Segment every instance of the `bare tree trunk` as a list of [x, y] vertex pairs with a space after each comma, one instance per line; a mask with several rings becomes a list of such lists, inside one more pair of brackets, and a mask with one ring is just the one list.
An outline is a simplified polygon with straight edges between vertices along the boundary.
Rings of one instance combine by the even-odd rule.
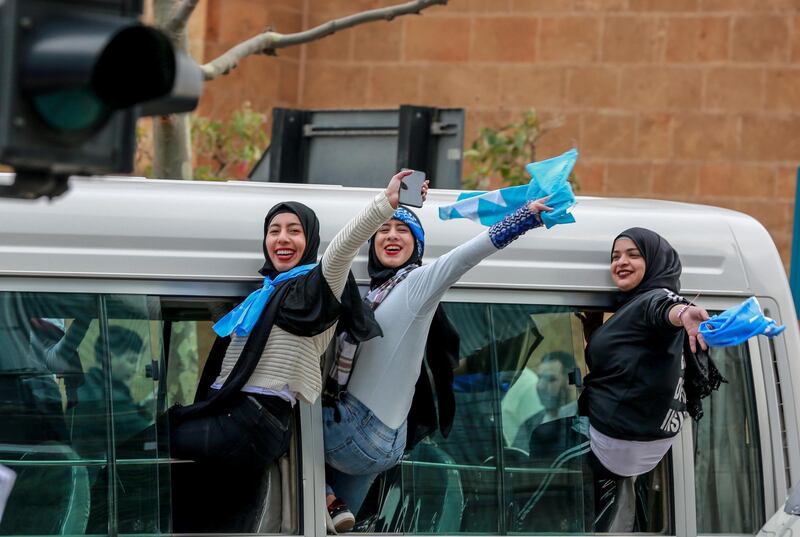
[[[168, 179], [192, 179], [193, 175], [192, 164], [190, 127], [188, 114], [172, 114], [172, 115], [153, 118], [153, 177]], [[154, 0], [154, 12], [156, 25], [162, 27], [170, 21], [175, 3], [174, 0]], [[186, 51], [188, 47], [188, 40], [186, 28], [184, 27], [176, 33], [170, 34], [170, 38], [177, 50]]]

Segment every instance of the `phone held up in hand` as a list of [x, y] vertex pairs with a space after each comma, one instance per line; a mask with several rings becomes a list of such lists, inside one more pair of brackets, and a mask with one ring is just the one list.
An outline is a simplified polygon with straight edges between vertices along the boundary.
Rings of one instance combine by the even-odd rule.
[[423, 206], [422, 189], [426, 177], [425, 172], [414, 170], [413, 173], [403, 178], [400, 186], [399, 201], [401, 205], [419, 208]]

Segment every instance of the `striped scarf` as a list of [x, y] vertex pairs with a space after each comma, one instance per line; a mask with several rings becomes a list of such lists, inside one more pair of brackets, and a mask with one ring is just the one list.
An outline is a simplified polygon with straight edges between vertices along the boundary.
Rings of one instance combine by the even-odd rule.
[[[336, 362], [330, 373], [330, 377], [334, 379], [340, 387], [346, 386], [352, 371], [353, 363], [358, 344], [350, 334], [345, 331], [338, 336], [336, 342]], [[396, 274], [381, 285], [370, 291], [363, 299], [369, 308], [374, 311], [399, 283], [403, 281], [411, 271], [419, 267], [419, 264], [411, 264], [399, 270]]]

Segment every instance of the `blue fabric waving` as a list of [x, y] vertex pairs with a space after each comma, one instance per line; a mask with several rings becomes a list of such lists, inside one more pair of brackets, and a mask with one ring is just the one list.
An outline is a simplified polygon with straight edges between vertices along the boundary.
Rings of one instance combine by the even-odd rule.
[[253, 292], [241, 303], [214, 324], [213, 329], [221, 337], [229, 336], [232, 332], [240, 336], [248, 335], [263, 311], [277, 285], [291, 279], [306, 274], [318, 264], [314, 263], [295, 267], [288, 271], [280, 273], [273, 279], [265, 276], [262, 288]]
[[469, 192], [460, 194], [457, 202], [439, 209], [439, 219], [467, 218], [487, 226], [495, 224], [527, 202], [547, 196], [551, 196], [547, 203], [554, 211], [541, 213], [542, 221], [548, 229], [557, 224], [574, 223], [575, 219], [571, 212], [576, 200], [568, 179], [577, 159], [578, 151], [572, 149], [556, 157], [527, 165], [526, 170], [532, 177], [530, 184], [504, 188], [488, 192]]
[[759, 304], [755, 297], [751, 297], [739, 305], [714, 316], [700, 324], [699, 331], [707, 344], [713, 347], [722, 347], [738, 345], [757, 335], [776, 336], [785, 330], [785, 326], [779, 325], [772, 319], [763, 315]]

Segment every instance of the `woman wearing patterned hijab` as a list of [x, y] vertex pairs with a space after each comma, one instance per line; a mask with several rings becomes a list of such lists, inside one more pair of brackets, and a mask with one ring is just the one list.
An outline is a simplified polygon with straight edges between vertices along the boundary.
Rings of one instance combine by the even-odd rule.
[[[384, 336], [357, 344], [345, 333], [337, 338], [337, 362], [330, 372], [342, 394], [331, 405], [323, 407], [328, 512], [337, 531], [350, 530], [356, 521], [352, 513], [357, 513], [375, 476], [397, 464], [406, 447], [409, 416], [429, 333], [441, 340], [449, 323], [439, 309], [439, 303], [445, 291], [464, 274], [486, 257], [498, 251], [529, 230], [542, 224], [539, 213], [550, 210], [543, 199], [529, 203], [479, 235], [427, 265], [421, 265], [424, 248], [424, 231], [417, 216], [406, 208], [399, 208], [370, 240], [369, 261], [371, 289], [364, 301], [373, 309]], [[438, 328], [430, 328], [436, 315]]]
[[616, 237], [611, 252], [611, 277], [618, 289], [618, 308], [612, 317], [592, 333], [586, 348], [586, 359], [589, 370], [579, 402], [581, 414], [589, 416], [592, 462], [596, 475], [602, 478], [628, 477], [647, 473], [657, 465], [669, 449], [684, 420], [686, 408], [683, 350], [684, 337], [688, 337], [691, 350], [707, 347], [698, 333], [699, 324], [709, 316], [704, 309], [694, 306], [678, 294], [680, 290], [681, 263], [678, 254], [666, 240], [655, 232], [641, 228], [630, 228]]

